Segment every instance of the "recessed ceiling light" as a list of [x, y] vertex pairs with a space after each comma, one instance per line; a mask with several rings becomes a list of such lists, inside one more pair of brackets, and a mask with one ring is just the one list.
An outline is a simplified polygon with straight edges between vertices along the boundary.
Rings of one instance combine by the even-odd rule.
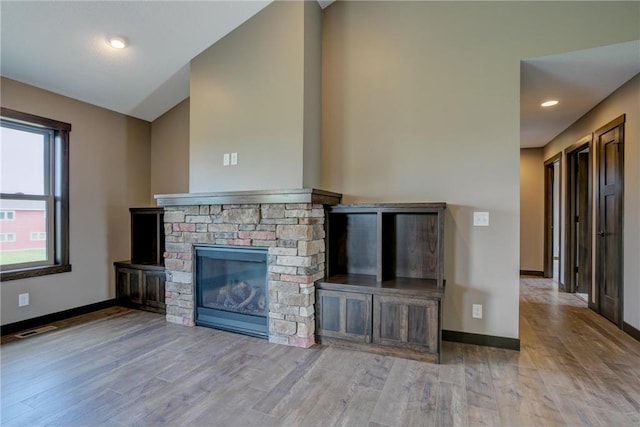
[[109, 45], [114, 48], [118, 49], [122, 49], [126, 47], [127, 45], [127, 40], [121, 37], [113, 37], [109, 39]]
[[549, 101], [542, 102], [541, 105], [543, 107], [549, 107], [557, 105], [560, 102], [556, 100], [547, 100]]

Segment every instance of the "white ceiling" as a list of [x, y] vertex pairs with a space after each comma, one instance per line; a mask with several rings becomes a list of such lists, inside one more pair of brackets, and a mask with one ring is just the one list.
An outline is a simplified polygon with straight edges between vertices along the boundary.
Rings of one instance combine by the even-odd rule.
[[[266, 6], [270, 1], [2, 1], [0, 5], [1, 22], [0, 29], [1, 50], [0, 75], [99, 106], [146, 120], [150, 122], [189, 96], [189, 61]], [[109, 36], [125, 36], [131, 45], [126, 49], [116, 50], [108, 46], [105, 41]]]
[[[640, 72], [640, 40], [568, 53], [524, 60], [521, 64], [521, 93], [520, 104], [521, 126], [521, 148], [540, 147], [545, 145], [624, 83]], [[539, 106], [542, 101], [554, 98], [559, 101], [558, 105], [546, 109]]]
[[[0, 75], [99, 106], [146, 120], [152, 121], [189, 96], [189, 61], [269, 4], [272, 0], [232, 1], [12, 1], [1, 0], [0, 5]], [[627, 43], [565, 54], [524, 60], [521, 69], [521, 147], [542, 146], [576, 120], [640, 70], [640, 40]], [[126, 37], [131, 44], [126, 50], [115, 50], [106, 45], [106, 37], [119, 35]], [[538, 104], [550, 96], [562, 102], [552, 109], [542, 110]], [[334, 0], [317, 0], [324, 9]]]

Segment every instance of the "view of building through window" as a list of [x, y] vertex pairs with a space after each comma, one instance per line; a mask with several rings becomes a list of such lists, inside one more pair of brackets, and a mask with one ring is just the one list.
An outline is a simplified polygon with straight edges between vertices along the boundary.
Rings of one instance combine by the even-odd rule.
[[0, 250], [0, 266], [17, 264], [45, 262], [48, 260], [47, 247], [47, 204], [51, 193], [47, 176], [49, 169], [48, 160], [50, 148], [50, 133], [45, 130], [22, 127], [6, 127], [3, 122], [0, 137], [0, 191], [3, 196], [0, 202]]

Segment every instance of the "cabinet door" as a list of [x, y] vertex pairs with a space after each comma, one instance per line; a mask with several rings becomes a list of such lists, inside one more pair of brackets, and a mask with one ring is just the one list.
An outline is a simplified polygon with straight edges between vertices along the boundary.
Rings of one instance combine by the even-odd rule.
[[129, 273], [121, 268], [116, 267], [116, 298], [123, 301], [129, 301]]
[[322, 290], [317, 290], [317, 307], [318, 335], [327, 337], [338, 338], [351, 341], [367, 343], [371, 343], [371, 312], [372, 296], [369, 294], [364, 294], [338, 291]]
[[165, 278], [166, 276], [164, 271], [143, 271], [144, 291], [144, 305], [155, 308], [164, 309], [165, 307]]
[[116, 285], [117, 297], [126, 302], [137, 304], [142, 304], [142, 288], [141, 273], [139, 270], [127, 268], [119, 267], [116, 270]]
[[422, 352], [439, 353], [439, 301], [435, 299], [420, 299], [390, 296], [379, 296], [375, 295], [373, 299], [373, 342], [377, 344], [409, 349]]

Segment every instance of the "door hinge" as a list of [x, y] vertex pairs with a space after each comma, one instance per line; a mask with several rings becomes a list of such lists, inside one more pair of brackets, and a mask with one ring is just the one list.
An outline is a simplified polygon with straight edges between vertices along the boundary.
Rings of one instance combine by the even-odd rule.
[[579, 217], [577, 214], [575, 217], [575, 222], [578, 223], [579, 223]]
[[579, 268], [580, 267], [576, 266], [574, 268], [574, 273], [578, 273], [579, 272]]

